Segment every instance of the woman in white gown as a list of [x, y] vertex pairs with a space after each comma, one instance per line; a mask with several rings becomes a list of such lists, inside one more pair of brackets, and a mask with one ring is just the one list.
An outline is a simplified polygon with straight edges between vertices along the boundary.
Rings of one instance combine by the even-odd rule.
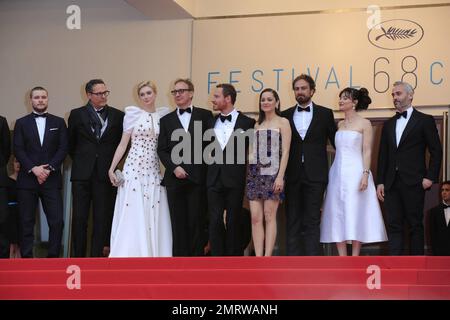
[[345, 88], [339, 95], [339, 109], [345, 113], [345, 119], [339, 122], [335, 139], [336, 155], [329, 173], [329, 181], [324, 206], [321, 227], [321, 243], [336, 243], [339, 255], [343, 256], [347, 255], [347, 241], [352, 242], [352, 256], [360, 255], [361, 243], [383, 242], [387, 240], [384, 222], [376, 194], [375, 186], [370, 170], [372, 143], [372, 126], [370, 121], [360, 116], [357, 111], [366, 109], [371, 102], [367, 89], [363, 88], [359, 90], [352, 88]]
[[[153, 257], [172, 256], [172, 234], [170, 217], [165, 188], [159, 184], [161, 180], [159, 159], [157, 153], [157, 141], [159, 133], [159, 119], [168, 112], [168, 108], [161, 108], [155, 109], [156, 87], [150, 80], [138, 84], [138, 95], [143, 107], [130, 106], [125, 108], [122, 139], [116, 150], [109, 172], [109, 176], [112, 184], [118, 187], [118, 191], [115, 206], [111, 234], [111, 249], [109, 257]], [[113, 172], [125, 153], [131, 138], [131, 146], [123, 168], [123, 181]]]

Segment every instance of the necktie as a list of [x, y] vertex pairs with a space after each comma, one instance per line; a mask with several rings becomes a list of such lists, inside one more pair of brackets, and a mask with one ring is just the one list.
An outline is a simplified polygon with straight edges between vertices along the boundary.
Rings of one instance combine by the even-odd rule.
[[228, 116], [220, 115], [220, 119], [223, 123], [224, 122], [227, 120], [231, 122], [232, 120], [232, 116], [230, 113]]
[[450, 205], [444, 204], [443, 205], [444, 210], [445, 209], [450, 207]]
[[407, 116], [407, 111], [405, 111], [401, 113], [400, 112], [396, 112], [396, 119], [398, 119], [403, 116], [406, 120]]
[[96, 110], [97, 114], [104, 120], [106, 120], [106, 117], [105, 108], [100, 109], [102, 110]]
[[186, 108], [188, 109], [179, 109], [179, 114], [182, 115], [183, 115], [184, 112], [191, 113], [192, 113], [192, 112], [191, 108]]
[[46, 118], [47, 117], [47, 113], [37, 114], [38, 113], [33, 113], [34, 117], [37, 118], [41, 117]]
[[305, 112], [310, 112], [310, 108], [309, 106], [305, 108], [303, 108], [299, 106], [298, 105], [297, 110], [298, 112], [307, 111]]

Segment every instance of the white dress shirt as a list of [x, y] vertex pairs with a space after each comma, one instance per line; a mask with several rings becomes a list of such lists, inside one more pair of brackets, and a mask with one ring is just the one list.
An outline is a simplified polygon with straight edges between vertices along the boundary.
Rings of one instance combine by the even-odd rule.
[[406, 110], [407, 112], [407, 117], [405, 118], [402, 116], [396, 120], [396, 138], [397, 148], [398, 146], [405, 128], [410, 118], [413, 111], [413, 109], [411, 106]]
[[187, 109], [191, 108], [191, 113], [187, 112], [184, 112], [181, 116], [180, 113], [180, 108], [177, 108], [177, 114], [180, 121], [185, 131], [187, 132], [189, 128], [189, 125], [192, 113], [193, 107], [191, 104]]
[[232, 120], [230, 121], [226, 120], [223, 122], [221, 121], [220, 116], [217, 119], [214, 128], [215, 134], [217, 138], [222, 150], [224, 150], [227, 143], [234, 130], [235, 124], [239, 114], [237, 110], [233, 108], [233, 111], [226, 115], [225, 114], [221, 114], [221, 115], [226, 116], [230, 115], [232, 116]]
[[313, 104], [312, 102], [306, 107], [310, 107], [310, 112], [302, 111], [298, 111], [299, 104], [296, 105], [296, 109], [293, 116], [293, 121], [298, 132], [302, 139], [304, 140], [308, 129], [311, 123], [313, 115], [314, 110], [313, 109]]
[[[36, 117], [35, 120], [37, 127], [41, 146], [43, 145], [43, 141], [45, 132], [46, 122], [46, 117]], [[32, 113], [38, 114], [40, 114], [36, 112], [34, 112]]]

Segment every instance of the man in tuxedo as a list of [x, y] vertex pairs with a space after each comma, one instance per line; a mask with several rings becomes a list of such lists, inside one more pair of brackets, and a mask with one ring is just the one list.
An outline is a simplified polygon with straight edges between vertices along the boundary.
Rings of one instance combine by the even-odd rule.
[[[403, 239], [404, 221], [409, 225], [410, 255], [424, 255], [424, 236], [423, 215], [425, 190], [429, 189], [433, 183], [438, 181], [442, 156], [442, 149], [437, 129], [433, 117], [420, 112], [413, 108], [411, 104], [413, 99], [414, 90], [410, 84], [398, 81], [394, 83], [392, 92], [393, 102], [397, 110], [397, 114], [385, 122], [382, 131], [379, 154], [378, 167], [377, 197], [385, 203], [388, 231], [389, 247], [390, 255], [400, 255], [404, 254]], [[428, 170], [425, 163], [426, 149], [428, 149], [430, 156]]]
[[441, 187], [441, 191], [442, 203], [435, 207], [430, 210], [429, 220], [432, 251], [433, 255], [440, 256], [450, 256], [450, 180], [442, 183]]
[[48, 91], [42, 87], [31, 88], [30, 96], [33, 113], [17, 120], [14, 129], [14, 154], [20, 164], [20, 168], [17, 179], [17, 188], [18, 206], [22, 232], [20, 244], [21, 256], [25, 258], [33, 258], [34, 229], [37, 203], [40, 198], [49, 228], [49, 236], [48, 257], [59, 257], [63, 230], [63, 207], [61, 191], [62, 183], [61, 166], [67, 154], [68, 146], [67, 128], [64, 119], [53, 115], [47, 112], [48, 106]]
[[8, 222], [8, 215], [9, 211], [8, 206], [8, 199], [7, 188], [8, 184], [7, 165], [11, 153], [11, 149], [10, 132], [8, 124], [4, 117], [0, 116], [0, 258], [9, 258]]
[[334, 139], [337, 130], [332, 110], [311, 102], [315, 91], [315, 81], [308, 75], [302, 74], [293, 80], [293, 90], [297, 101], [296, 105], [284, 111], [282, 115], [290, 121], [292, 136], [289, 158], [286, 173], [286, 207], [287, 229], [287, 254], [292, 256], [301, 255], [322, 255], [320, 244], [320, 232], [321, 210], [324, 192], [328, 182], [327, 142], [329, 141], [334, 147]]
[[[208, 156], [217, 160], [208, 165], [207, 182], [207, 187], [209, 218], [209, 236], [212, 256], [242, 256], [244, 252], [242, 230], [241, 226], [244, 221], [242, 206], [246, 179], [246, 171], [249, 141], [245, 140], [247, 130], [254, 128], [255, 120], [248, 117], [236, 110], [234, 106], [237, 94], [235, 88], [230, 84], [218, 84], [215, 89], [212, 101], [213, 109], [221, 112], [211, 122], [209, 127], [213, 129], [214, 143], [216, 147], [210, 150], [214, 153]], [[245, 150], [240, 150], [238, 146], [245, 141]], [[222, 153], [220, 157], [218, 153]]]
[[[212, 117], [212, 112], [192, 105], [194, 93], [194, 84], [188, 79], [176, 79], [172, 92], [177, 108], [172, 112], [160, 119], [160, 131], [157, 151], [161, 161], [165, 167], [165, 173], [161, 184], [166, 187], [171, 218], [174, 256], [198, 256], [203, 255], [203, 250], [206, 240], [204, 235], [206, 208], [206, 189], [205, 185], [206, 167], [202, 156], [204, 144], [202, 138], [208, 122]], [[187, 149], [175, 154], [175, 150], [181, 142], [186, 143]], [[182, 159], [175, 159], [178, 155]], [[177, 137], [171, 135], [178, 133]]]
[[108, 256], [111, 227], [117, 189], [111, 185], [108, 175], [108, 170], [111, 164], [114, 153], [121, 139], [123, 128], [123, 112], [107, 105], [107, 98], [110, 92], [102, 79], [94, 79], [87, 82], [85, 88], [86, 94], [89, 100], [86, 105], [71, 111], [68, 121], [69, 141], [69, 153], [73, 161], [71, 175], [73, 200], [72, 223], [72, 236], [73, 246], [72, 256], [77, 257], [85, 257], [87, 244], [87, 224], [92, 201], [93, 223], [93, 230], [91, 250], [91, 257], [97, 257]]

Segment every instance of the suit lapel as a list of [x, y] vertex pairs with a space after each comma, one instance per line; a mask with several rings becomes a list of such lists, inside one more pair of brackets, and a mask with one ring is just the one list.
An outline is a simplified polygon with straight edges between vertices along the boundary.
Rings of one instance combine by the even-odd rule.
[[[313, 116], [310, 124], [305, 135], [305, 139], [303, 140], [307, 140], [307, 139], [311, 132], [312, 128], [314, 128], [315, 124], [318, 120], [319, 115], [318, 108], [314, 107], [316, 106], [313, 102], [312, 104], [312, 108]], [[304, 110], [303, 112], [305, 112]]]
[[28, 124], [31, 129], [33, 138], [35, 139], [35, 143], [39, 146], [41, 146], [37, 125], [34, 117], [33, 114], [30, 114], [27, 120]]
[[[209, 125], [210, 123], [209, 129], [210, 127], [213, 131], [213, 140], [212, 138], [211, 142], [219, 144], [219, 143], [215, 130], [215, 122], [216, 124], [218, 117], [219, 119], [219, 114], [218, 114], [213, 117], [213, 118], [208, 121], [210, 121]], [[220, 149], [220, 144], [219, 147]]]
[[89, 104], [84, 107], [86, 109], [82, 109], [81, 116], [81, 120], [83, 124], [85, 127], [86, 131], [95, 141], [97, 140], [91, 126], [89, 113], [87, 109], [92, 107]]
[[[172, 113], [171, 118], [172, 116], [171, 122], [175, 125], [177, 129], [180, 128], [184, 130], [183, 126], [178, 116], [177, 112], [177, 108], [175, 108], [175, 109]], [[192, 116], [191, 114], [191, 118], [192, 120]]]
[[386, 123], [387, 127], [387, 130], [389, 138], [391, 140], [393, 147], [394, 145], [396, 149], [397, 148], [396, 133], [396, 117], [392, 118]]
[[418, 122], [418, 117], [417, 113], [413, 108], [413, 111], [409, 120], [401, 136], [400, 141], [398, 146], [400, 147], [403, 142], [407, 137], [408, 135], [412, 130]]
[[295, 125], [294, 120], [294, 115], [296, 111], [296, 106], [292, 107], [288, 114], [288, 119], [290, 123], [293, 134], [298, 140], [302, 140], [302, 139]]
[[53, 120], [52, 122], [52, 117], [48, 115], [46, 119], [46, 122], [44, 131], [44, 135], [43, 140], [42, 147], [46, 146], [47, 140], [48, 140], [48, 136], [50, 128], [52, 128]]
[[101, 136], [100, 140], [105, 136], [107, 135], [110, 130], [110, 129], [113, 124], [115, 120], [115, 112], [111, 112], [111, 108], [110, 107], [106, 107], [109, 108], [108, 112], [107, 121], [107, 125], [104, 132]]
[[238, 110], [238, 114], [233, 130], [233, 132], [239, 128], [240, 128], [243, 126], [241, 125], [243, 120], [240, 112]]
[[192, 111], [188, 127], [188, 131], [192, 134], [194, 134], [194, 121], [199, 120], [198, 117], [198, 113], [195, 107], [193, 105], [192, 110]]

